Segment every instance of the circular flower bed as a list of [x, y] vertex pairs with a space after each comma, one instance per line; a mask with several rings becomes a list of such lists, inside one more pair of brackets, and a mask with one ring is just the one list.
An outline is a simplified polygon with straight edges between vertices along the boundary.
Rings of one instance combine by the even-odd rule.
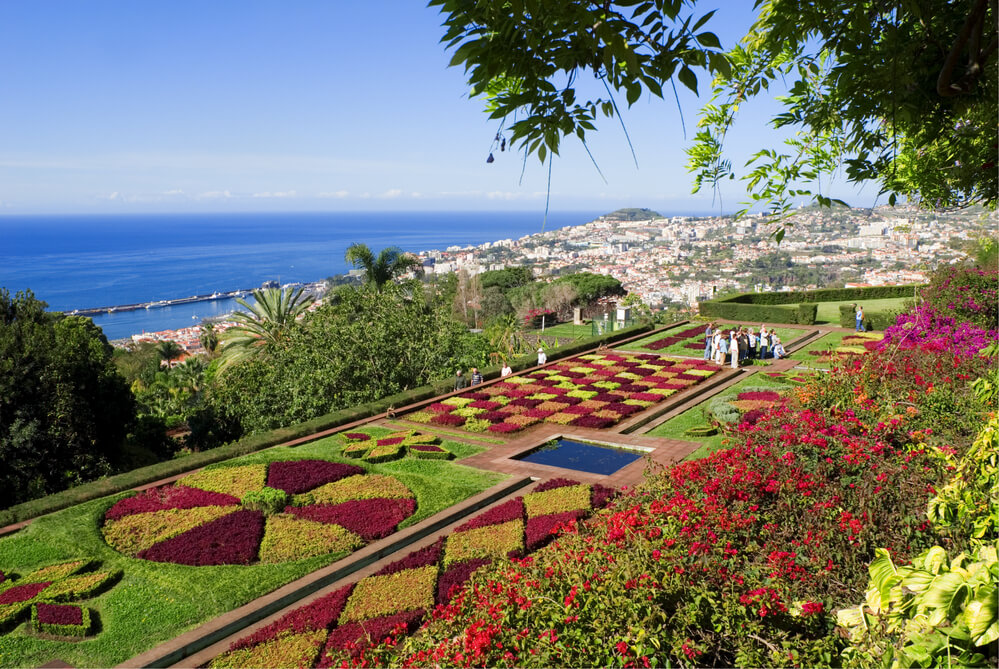
[[303, 460], [210, 468], [192, 474], [171, 485], [154, 488], [117, 502], [106, 512], [102, 533], [106, 542], [121, 553], [142, 559], [196, 566], [229, 564], [274, 563], [354, 550], [369, 541], [392, 534], [400, 522], [414, 513], [417, 504], [411, 491], [394, 477], [367, 474], [360, 466], [318, 460]]

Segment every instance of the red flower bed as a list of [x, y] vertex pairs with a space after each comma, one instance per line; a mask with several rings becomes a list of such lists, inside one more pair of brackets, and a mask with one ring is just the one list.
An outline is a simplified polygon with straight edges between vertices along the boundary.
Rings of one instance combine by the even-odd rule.
[[488, 526], [500, 524], [513, 520], [522, 518], [524, 513], [523, 501], [521, 497], [517, 497], [493, 508], [477, 516], [471, 520], [458, 527], [455, 531], [461, 532]]
[[255, 561], [264, 529], [264, 515], [258, 511], [239, 510], [159, 543], [136, 554], [139, 558], [159, 562], [167, 562], [195, 566], [233, 564], [249, 564]]
[[233, 643], [230, 649], [248, 648], [276, 637], [280, 634], [295, 634], [326, 627], [334, 623], [338, 619], [353, 588], [353, 583], [317, 599], [311, 603], [295, 609], [276, 621]]
[[529, 519], [525, 527], [525, 543], [528, 551], [533, 551], [540, 547], [553, 537], [559, 527], [570, 524], [587, 514], [582, 511], [568, 511], [560, 513], [539, 516]]
[[572, 421], [571, 425], [588, 428], [601, 429], [614, 425], [615, 421], [609, 418], [600, 417], [591, 415], [584, 415]]
[[434, 543], [422, 549], [413, 552], [401, 559], [387, 565], [375, 573], [376, 576], [394, 574], [409, 569], [414, 569], [437, 564], [441, 559], [443, 552], [444, 539], [443, 537]]
[[775, 402], [779, 401], [781, 397], [779, 393], [775, 391], [749, 391], [739, 393], [737, 397], [738, 400], [766, 401]]
[[512, 423], [503, 422], [490, 425], [489, 431], [500, 433], [508, 433], [520, 430], [524, 426]]
[[422, 609], [416, 609], [378, 618], [370, 619], [360, 623], [351, 623], [337, 627], [330, 634], [317, 666], [322, 669], [332, 666], [325, 661], [330, 651], [345, 651], [352, 656], [356, 656], [362, 651], [393, 633], [407, 633], [413, 631], [420, 621], [424, 618], [426, 611]]
[[315, 505], [303, 507], [288, 506], [285, 511], [301, 517], [323, 523], [340, 525], [357, 534], [366, 541], [371, 541], [385, 537], [394, 532], [401, 521], [409, 517], [415, 511], [416, 503], [413, 498], [399, 498], [393, 499], [376, 498], [370, 499], [355, 500], [335, 505]]
[[60, 625], [83, 625], [83, 611], [78, 605], [59, 605], [55, 604], [37, 603], [38, 622], [43, 624]]
[[466, 417], [448, 413], [437, 413], [431, 420], [432, 423], [444, 426], [458, 426], [463, 425], [466, 421]]
[[494, 410], [504, 405], [498, 402], [486, 400], [476, 400], [468, 405], [469, 407], [476, 408], [480, 408], [488, 410]]
[[533, 492], [542, 492], [562, 487], [566, 487], [576, 485], [578, 485], [578, 481], [573, 480], [560, 477], [555, 477], [557, 478], [550, 479], [539, 484], [533, 489]]
[[301, 460], [297, 461], [280, 461], [271, 463], [268, 468], [267, 487], [283, 490], [290, 494], [297, 494], [302, 493], [321, 485], [366, 472], [363, 468], [352, 465], [319, 460]]
[[150, 489], [131, 497], [125, 498], [113, 505], [105, 514], [105, 520], [114, 520], [133, 514], [171, 509], [185, 509], [206, 506], [227, 506], [239, 504], [239, 499], [230, 495], [179, 485], [168, 485]]
[[491, 562], [490, 558], [478, 558], [456, 564], [439, 575], [436, 601], [437, 605], [446, 605], [457, 591], [463, 586], [475, 571]]
[[0, 606], [19, 603], [31, 600], [43, 590], [51, 584], [50, 580], [45, 582], [32, 583], [21, 585], [15, 585], [0, 593]]
[[605, 410], [613, 411], [623, 416], [627, 416], [644, 410], [644, 408], [638, 405], [626, 404], [619, 402], [613, 402], [604, 407]]

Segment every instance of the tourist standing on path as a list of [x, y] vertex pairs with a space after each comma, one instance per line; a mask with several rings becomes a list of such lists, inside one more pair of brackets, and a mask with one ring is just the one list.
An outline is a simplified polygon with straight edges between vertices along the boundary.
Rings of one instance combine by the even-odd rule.
[[718, 331], [715, 335], [717, 339], [717, 353], [716, 362], [719, 366], [724, 365], [728, 349], [728, 341], [722, 332]]
[[747, 335], [748, 345], [747, 356], [751, 361], [757, 357], [757, 348], [758, 340], [752, 328], [750, 328]]
[[783, 358], [787, 355], [783, 345], [778, 337], [774, 337], [773, 354], [775, 359], [779, 359]]
[[713, 331], [714, 323], [712, 322], [707, 325], [705, 332], [705, 341], [704, 360], [706, 361], [711, 358], [713, 338]]
[[730, 331], [730, 338], [729, 347], [731, 360], [730, 365], [732, 369], [738, 368], [739, 358], [739, 345], [737, 336], [735, 331]]
[[739, 362], [740, 364], [744, 363], [748, 355], [748, 337], [744, 329], [745, 328], [740, 328], [737, 335], [738, 344]]
[[541, 366], [547, 363], [547, 356], [543, 349], [544, 348], [539, 347], [538, 351], [537, 362], [538, 366]]
[[509, 365], [508, 362], [504, 362], [504, 364], [501, 370], [501, 378], [504, 378], [512, 374], [512, 369]]
[[471, 368], [471, 386], [475, 386], [480, 384], [484, 381], [482, 375], [476, 367]]
[[866, 332], [863, 322], [863, 318], [864, 316], [862, 306], [856, 305], [855, 315], [856, 323], [856, 327], [855, 331], [860, 332]]
[[760, 359], [765, 359], [768, 357], [769, 337], [767, 330], [761, 325], [760, 336]]
[[466, 379], [461, 370], [459, 369], [457, 372], [455, 377], [454, 388], [455, 391], [463, 390], [466, 386]]

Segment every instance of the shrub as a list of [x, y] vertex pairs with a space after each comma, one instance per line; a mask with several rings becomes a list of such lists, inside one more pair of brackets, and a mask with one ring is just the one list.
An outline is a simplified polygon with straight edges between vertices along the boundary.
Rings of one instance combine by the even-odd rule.
[[92, 623], [89, 609], [76, 605], [59, 605], [43, 603], [32, 605], [30, 626], [35, 632], [45, 634], [62, 637], [84, 637], [90, 633]]
[[289, 496], [286, 491], [268, 487], [265, 487], [259, 490], [250, 491], [244, 495], [241, 501], [243, 508], [251, 510], [264, 512], [266, 514], [276, 513], [283, 509], [287, 504]]
[[687, 429], [684, 433], [685, 436], [698, 437], [703, 437], [712, 436], [718, 433], [718, 428], [711, 425], [701, 425]]

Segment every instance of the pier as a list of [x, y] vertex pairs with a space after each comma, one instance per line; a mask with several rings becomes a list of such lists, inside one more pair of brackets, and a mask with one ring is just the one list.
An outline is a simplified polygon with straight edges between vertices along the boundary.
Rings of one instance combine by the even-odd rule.
[[251, 293], [253, 289], [244, 289], [225, 292], [217, 292], [210, 294], [198, 295], [180, 298], [130, 304], [81, 309], [65, 312], [69, 315], [92, 316], [101, 314], [131, 311], [142, 309], [159, 308], [192, 303], [224, 299], [243, 297]]

